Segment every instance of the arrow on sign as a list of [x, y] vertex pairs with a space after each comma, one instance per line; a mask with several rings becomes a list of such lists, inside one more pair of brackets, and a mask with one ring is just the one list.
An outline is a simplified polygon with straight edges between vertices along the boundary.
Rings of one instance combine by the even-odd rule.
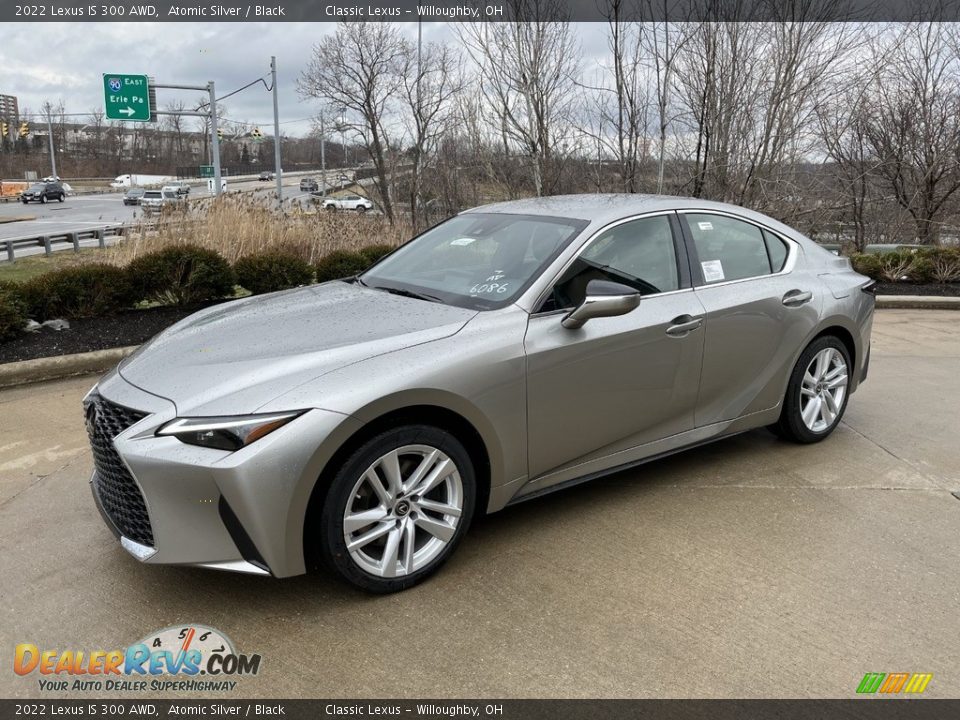
[[127, 115], [129, 117], [136, 112], [132, 107], [128, 106], [125, 108], [120, 109], [116, 112]]

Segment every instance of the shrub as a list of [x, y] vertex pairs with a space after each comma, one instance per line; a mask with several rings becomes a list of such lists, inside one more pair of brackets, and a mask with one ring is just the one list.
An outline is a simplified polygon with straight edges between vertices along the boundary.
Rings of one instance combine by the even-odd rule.
[[939, 283], [960, 282], [960, 248], [942, 248], [936, 247], [922, 250], [920, 253], [927, 264], [929, 278]]
[[234, 287], [234, 272], [225, 259], [214, 251], [188, 244], [173, 246], [136, 257], [128, 266], [127, 270], [137, 299], [152, 300], [168, 304], [187, 305], [192, 303], [232, 295]]
[[367, 258], [358, 251], [336, 250], [324, 256], [315, 265], [317, 282], [324, 282], [355, 275], [366, 269], [370, 264]]
[[396, 249], [394, 246], [383, 244], [376, 244], [361, 248], [360, 253], [368, 263], [367, 268], [377, 262], [382, 258]]
[[127, 274], [123, 269], [102, 263], [91, 263], [52, 271], [31, 279], [23, 284], [21, 291], [28, 315], [39, 321], [61, 317], [72, 318], [86, 318], [114, 313], [133, 304], [135, 300]]
[[881, 281], [898, 282], [902, 281], [915, 282], [922, 282], [925, 268], [922, 258], [910, 250], [897, 250], [889, 252], [879, 253], [877, 259]]
[[12, 283], [0, 282], [0, 341], [12, 338], [21, 332], [27, 320], [25, 309], [18, 287]]
[[313, 277], [313, 271], [309, 264], [294, 255], [275, 251], [244, 257], [237, 261], [234, 267], [238, 284], [255, 294], [272, 292], [310, 283]]
[[869, 253], [855, 253], [849, 257], [853, 268], [857, 272], [867, 276], [876, 281], [883, 280], [881, 273], [880, 264], [878, 260], [878, 255]]

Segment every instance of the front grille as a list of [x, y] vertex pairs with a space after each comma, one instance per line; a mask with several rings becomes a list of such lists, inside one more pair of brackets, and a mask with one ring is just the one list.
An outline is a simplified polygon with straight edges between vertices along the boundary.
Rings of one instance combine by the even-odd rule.
[[95, 468], [93, 481], [94, 489], [105, 513], [122, 535], [138, 543], [152, 547], [154, 543], [151, 525], [143, 497], [136, 483], [114, 446], [113, 439], [122, 432], [146, 416], [146, 414], [111, 403], [98, 396], [92, 396], [87, 409], [87, 429], [92, 449]]

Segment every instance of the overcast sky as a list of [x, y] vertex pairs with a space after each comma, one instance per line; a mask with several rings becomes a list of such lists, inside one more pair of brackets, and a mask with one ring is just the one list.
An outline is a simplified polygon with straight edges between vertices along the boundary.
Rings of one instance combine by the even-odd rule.
[[[270, 55], [277, 55], [281, 130], [288, 135], [305, 135], [311, 130], [309, 118], [317, 112], [316, 102], [301, 102], [296, 92], [296, 79], [309, 60], [313, 44], [336, 27], [333, 23], [81, 23], [11, 23], [0, 26], [0, 94], [17, 95], [20, 107], [37, 113], [44, 101], [63, 102], [68, 113], [86, 113], [103, 105], [102, 73], [151, 74], [158, 82], [201, 85], [214, 79], [219, 97], [269, 73]], [[261, 84], [223, 101], [230, 120], [259, 125], [265, 134], [272, 133], [272, 98]], [[604, 25], [587, 23], [576, 31], [587, 57], [604, 52]], [[160, 110], [171, 100], [182, 99], [190, 109], [201, 100], [201, 92], [157, 90]], [[441, 40], [456, 42], [454, 34], [446, 23], [423, 23], [424, 41]], [[416, 23], [403, 26], [412, 39], [416, 37]]]

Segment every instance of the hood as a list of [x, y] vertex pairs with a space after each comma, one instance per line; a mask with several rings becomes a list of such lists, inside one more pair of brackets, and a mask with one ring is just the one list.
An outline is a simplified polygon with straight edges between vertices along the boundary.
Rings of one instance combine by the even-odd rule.
[[447, 337], [459, 331], [477, 311], [395, 295], [338, 281], [230, 302], [205, 309], [173, 325], [126, 359], [118, 369], [123, 378], [141, 389], [173, 401], [180, 416], [240, 414], [251, 413], [275, 397], [324, 374], [371, 357]]

